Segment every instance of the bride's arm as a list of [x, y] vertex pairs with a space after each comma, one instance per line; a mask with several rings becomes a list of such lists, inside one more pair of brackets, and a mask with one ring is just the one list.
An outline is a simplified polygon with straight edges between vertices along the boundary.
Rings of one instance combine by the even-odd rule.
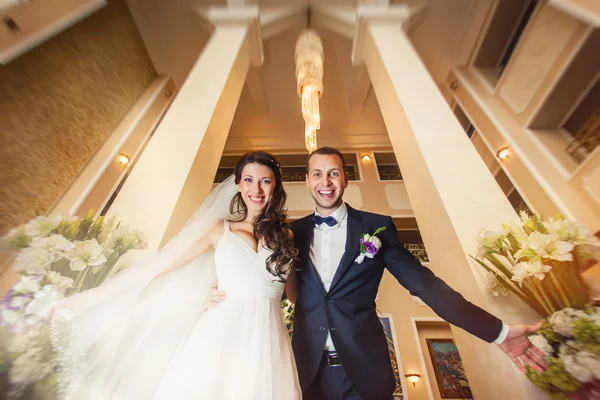
[[224, 233], [224, 229], [223, 220], [219, 220], [209, 231], [195, 242], [170, 265], [158, 274], [157, 277], [165, 275], [177, 269], [189, 264], [192, 261], [203, 254], [209, 249], [216, 246], [216, 245]]
[[[85, 308], [111, 298], [114, 293], [117, 293], [132, 284], [139, 281], [139, 275], [147, 272], [146, 268], [136, 269], [132, 268], [116, 275], [99, 287], [83, 291], [60, 301], [57, 305], [50, 310], [49, 315], [53, 314], [57, 311], [63, 309], [77, 309], [81, 310]], [[148, 281], [157, 277], [166, 275], [176, 269], [187, 265], [216, 244], [223, 234], [223, 221], [220, 220], [205, 234], [197, 240], [186, 250], [182, 254], [177, 257], [175, 261], [152, 277], [149, 277]]]
[[287, 299], [292, 303], [295, 304], [297, 296], [296, 279], [296, 274], [295, 267], [292, 266], [291, 268], [285, 284], [285, 291]]
[[[290, 265], [290, 271], [287, 278], [285, 286], [285, 293], [287, 298], [291, 303], [295, 304], [297, 297], [296, 274], [295, 264]], [[293, 241], [294, 235], [290, 230], [289, 234]]]

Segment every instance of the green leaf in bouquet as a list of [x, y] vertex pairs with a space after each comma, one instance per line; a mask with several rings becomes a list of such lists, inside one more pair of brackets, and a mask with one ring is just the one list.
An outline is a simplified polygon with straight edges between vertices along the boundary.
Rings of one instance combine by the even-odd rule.
[[513, 233], [508, 233], [506, 237], [509, 243], [512, 255], [513, 255], [521, 249], [521, 243], [518, 241]]
[[96, 213], [96, 210], [94, 209], [90, 209], [86, 214], [83, 219], [83, 222], [89, 225], [90, 225], [94, 222], [94, 218]]
[[87, 268], [79, 272], [74, 280], [73, 286], [79, 290], [81, 290], [84, 286], [85, 278], [89, 275], [90, 269], [91, 268]]
[[539, 258], [539, 256], [537, 252], [530, 248], [522, 248], [519, 254], [519, 260], [522, 261], [530, 261]]
[[89, 282], [90, 286], [89, 288], [93, 287], [97, 287], [101, 285], [113, 272], [115, 266], [122, 255], [124, 253], [120, 251], [120, 246], [117, 246], [114, 252], [107, 258], [107, 262], [102, 265], [100, 271], [95, 275], [94, 279]]
[[2, 374], [8, 372], [10, 367], [9, 360], [10, 362], [8, 355], [4, 349], [0, 349], [0, 374]]
[[534, 220], [532, 216], [525, 211], [521, 211], [519, 214], [522, 224], [523, 229], [527, 235], [529, 235], [534, 232], [537, 231], [537, 225]]
[[[551, 279], [545, 279], [536, 281], [539, 286], [542, 293], [543, 293], [544, 297], [549, 303], [553, 305], [553, 309], [556, 310], [562, 308], [561, 304], [561, 300], [559, 295], [555, 289], [553, 283]], [[549, 273], [554, 273], [554, 271], [550, 271]]]
[[510, 280], [511, 280], [514, 274], [513, 273], [495, 254], [489, 254], [487, 258], [493, 265], [497, 270], [503, 274]]
[[74, 240], [77, 236], [80, 230], [81, 222], [78, 218], [64, 217], [59, 223], [56, 229], [55, 228], [55, 233], [61, 235], [70, 240]]
[[574, 322], [573, 327], [573, 331], [574, 339], [579, 342], [583, 342], [595, 344], [600, 344], [600, 326], [596, 325], [592, 319], [588, 318], [579, 318]]
[[566, 288], [569, 286], [563, 281], [562, 283], [560, 280], [557, 273], [547, 273], [551, 280], [554, 285], [554, 289], [559, 298], [561, 303], [560, 308], [574, 307], [571, 296], [567, 296]]
[[545, 320], [542, 327], [538, 333], [552, 343], [561, 343], [567, 340], [566, 339], [566, 338], [553, 330], [552, 326], [548, 320]]
[[0, 393], [4, 394], [9, 392], [9, 381], [8, 372], [9, 371], [0, 373]]
[[84, 217], [80, 224], [79, 230], [74, 240], [78, 240], [82, 241], [87, 239], [89, 235], [90, 230], [94, 223], [95, 210], [91, 209]]
[[26, 232], [25, 234], [24, 226], [21, 226], [10, 232], [10, 234], [0, 239], [0, 251], [9, 251], [7, 252], [18, 250], [29, 247], [31, 243], [32, 239]]
[[512, 276], [512, 272], [509, 277], [505, 275], [504, 277], [500, 276], [497, 272], [487, 265], [483, 261], [471, 256], [476, 262], [489, 272], [494, 274], [501, 285], [510, 291], [531, 307], [541, 316], [543, 316], [547, 314], [544, 308], [538, 304], [538, 302], [530, 298], [522, 291], [515, 287], [509, 282]]
[[548, 367], [543, 373], [539, 373], [527, 366], [527, 377], [537, 386], [549, 394], [560, 392], [573, 393], [580, 389], [584, 385], [565, 370], [564, 362], [561, 359], [550, 357], [546, 359]]
[[597, 342], [593, 343], [589, 342], [587, 343], [583, 343], [582, 348], [582, 350], [593, 354], [597, 356], [598, 357], [600, 357], [600, 343]]
[[559, 308], [563, 308], [568, 307], [580, 309], [584, 307], [590, 301], [587, 288], [580, 276], [571, 266], [572, 262], [568, 262], [551, 260], [543, 260], [546, 264], [551, 266], [552, 270], [547, 274], [550, 278], [546, 280], [546, 290], [554, 295], [558, 300]]
[[52, 373], [45, 378], [35, 383], [34, 387], [34, 391], [33, 398], [37, 400], [55, 400], [58, 387], [58, 378], [56, 374]]
[[546, 293], [535, 285], [531, 278], [526, 278], [522, 287], [527, 296], [530, 300], [527, 304], [531, 306], [535, 303], [545, 311], [539, 315], [542, 317], [546, 317], [550, 315], [556, 311], [556, 308], [553, 302], [551, 302]]
[[99, 241], [100, 243], [100, 235], [103, 233], [105, 217], [101, 216], [99, 217], [98, 217], [89, 230], [86, 239], [95, 239]]
[[534, 214], [533, 218], [536, 228], [537, 231], [544, 234], [548, 234], [549, 233], [545, 226], [544, 227], [543, 220], [544, 218], [542, 214], [538, 215], [536, 215]]

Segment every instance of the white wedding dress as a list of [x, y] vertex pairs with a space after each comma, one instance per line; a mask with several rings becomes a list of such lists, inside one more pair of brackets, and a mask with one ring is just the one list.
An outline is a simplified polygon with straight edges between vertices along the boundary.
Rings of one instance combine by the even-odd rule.
[[220, 289], [226, 290], [226, 300], [217, 307], [206, 312], [196, 323], [187, 342], [170, 368], [155, 397], [160, 400], [183, 399], [222, 399], [293, 400], [302, 398], [295, 363], [287, 330], [282, 317], [280, 302], [285, 284], [279, 281], [266, 270], [266, 260], [272, 251], [264, 247], [257, 252], [243, 239], [231, 231], [226, 220], [224, 233], [215, 250], [215, 263]]
[[[264, 247], [257, 252], [243, 239], [231, 231], [226, 220], [224, 233], [215, 249], [186, 267], [150, 281], [140, 293], [128, 299], [128, 290], [94, 306], [84, 314], [92, 322], [71, 326], [72, 335], [64, 349], [67, 383], [59, 398], [83, 400], [213, 400], [228, 399], [271, 400], [291, 400], [302, 399], [296, 368], [287, 329], [283, 321], [280, 302], [285, 286], [266, 270], [266, 261], [272, 250]], [[203, 303], [210, 279], [206, 273], [207, 265], [212, 265], [213, 258], [220, 289], [226, 290], [226, 299], [216, 308], [203, 312]], [[79, 347], [86, 349], [75, 358], [73, 351]], [[118, 294], [120, 290], [116, 284], [108, 288]], [[131, 277], [140, 277], [140, 271], [133, 271]], [[99, 294], [91, 293], [89, 297], [95, 301]], [[124, 283], [134, 281], [125, 275]]]

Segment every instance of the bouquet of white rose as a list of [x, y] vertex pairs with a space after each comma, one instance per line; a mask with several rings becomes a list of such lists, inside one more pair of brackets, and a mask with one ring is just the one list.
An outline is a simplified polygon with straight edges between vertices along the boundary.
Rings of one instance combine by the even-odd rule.
[[521, 223], [504, 223], [500, 231], [483, 231], [478, 240], [479, 244], [477, 255], [473, 257], [489, 274], [487, 289], [497, 296], [512, 292], [536, 311], [545, 321], [541, 331], [529, 337], [532, 343], [545, 353], [548, 369], [541, 374], [529, 369], [528, 378], [554, 399], [583, 398], [600, 398], [600, 309], [595, 307], [591, 288], [581, 276], [583, 266], [600, 259], [600, 241], [583, 225], [569, 221], [560, 215], [547, 220], [521, 213]]
[[60, 300], [73, 294], [101, 285], [108, 277], [117, 272], [115, 266], [121, 257], [130, 250], [146, 248], [147, 244], [141, 232], [122, 227], [113, 220], [106, 220], [102, 217], [94, 218], [94, 212], [90, 211], [84, 218], [65, 216], [38, 217], [30, 222], [13, 230], [1, 240], [2, 251], [18, 251], [15, 261], [15, 270], [21, 275], [14, 287], [5, 294], [0, 311], [0, 390], [14, 398], [22, 397], [45, 398], [54, 392], [56, 384], [55, 366], [47, 321], [48, 312]]

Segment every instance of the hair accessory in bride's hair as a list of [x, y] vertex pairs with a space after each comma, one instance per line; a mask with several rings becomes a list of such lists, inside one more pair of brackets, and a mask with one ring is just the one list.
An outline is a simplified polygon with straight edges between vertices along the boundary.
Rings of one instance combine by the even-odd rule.
[[280, 164], [273, 159], [270, 159], [271, 164], [276, 167], [277, 171], [278, 171], [280, 176], [284, 175], [282, 173], [282, 171], [280, 165]]

